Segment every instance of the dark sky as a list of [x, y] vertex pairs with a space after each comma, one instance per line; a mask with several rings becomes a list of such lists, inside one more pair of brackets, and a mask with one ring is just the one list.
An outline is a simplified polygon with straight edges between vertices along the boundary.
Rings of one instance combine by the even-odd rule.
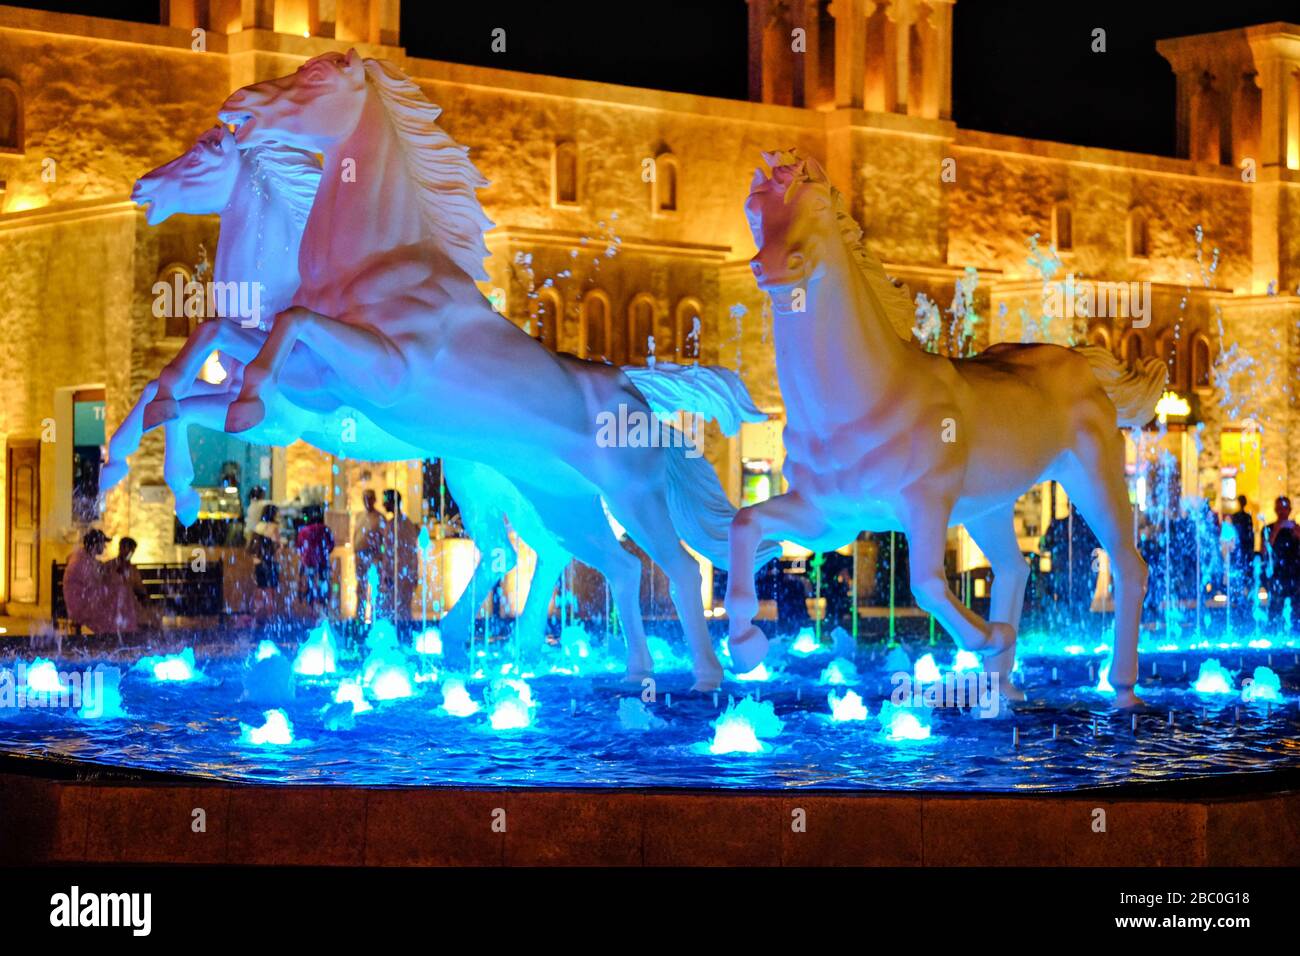
[[[1086, 0], [958, 0], [954, 8], [953, 116], [962, 127], [1088, 145], [1171, 155], [1174, 142], [1174, 80], [1167, 63], [1155, 52], [1155, 39], [1280, 20], [1300, 20], [1299, 0]], [[747, 96], [746, 0], [403, 0], [402, 39], [410, 55], [741, 99]], [[158, 23], [158, 0], [118, 0], [93, 4], [84, 0], [17, 0], [16, 5], [102, 15], [105, 8], [121, 19]], [[1106, 30], [1107, 53], [1091, 53], [1091, 33], [1097, 26]], [[506, 29], [507, 51], [503, 54], [490, 51], [492, 29]]]

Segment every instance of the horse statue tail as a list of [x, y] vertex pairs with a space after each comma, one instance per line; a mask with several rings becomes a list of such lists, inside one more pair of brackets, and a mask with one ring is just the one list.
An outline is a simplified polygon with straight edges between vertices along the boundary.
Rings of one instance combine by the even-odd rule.
[[766, 421], [768, 416], [757, 408], [738, 374], [724, 367], [659, 363], [651, 367], [627, 366], [622, 369], [656, 414], [667, 418], [680, 411], [692, 412], [717, 420], [722, 431], [728, 435], [733, 435], [744, 421], [755, 422]]
[[[767, 415], [757, 408], [737, 372], [722, 367], [658, 363], [652, 367], [629, 366], [622, 370], [658, 416], [667, 417], [684, 410], [717, 420], [723, 433], [733, 435], [744, 422], [767, 421]], [[724, 571], [729, 565], [729, 529], [736, 510], [725, 495], [714, 470], [697, 445], [686, 443], [684, 447], [666, 446], [668, 507], [675, 531], [695, 550]], [[780, 553], [779, 543], [765, 543], [758, 556], [760, 566]]]
[[1086, 359], [1094, 375], [1117, 409], [1119, 427], [1141, 427], [1151, 420], [1166, 383], [1167, 369], [1163, 361], [1154, 357], [1142, 361], [1138, 370], [1131, 370], [1117, 359], [1108, 349], [1100, 346], [1082, 346], [1072, 349]]
[[[667, 463], [667, 504], [673, 527], [690, 548], [707, 558], [715, 567], [725, 571], [729, 566], [729, 529], [736, 510], [727, 498], [710, 463], [696, 448], [668, 446], [664, 449]], [[780, 554], [781, 546], [776, 542], [765, 542], [759, 549], [755, 567], [759, 567]]]

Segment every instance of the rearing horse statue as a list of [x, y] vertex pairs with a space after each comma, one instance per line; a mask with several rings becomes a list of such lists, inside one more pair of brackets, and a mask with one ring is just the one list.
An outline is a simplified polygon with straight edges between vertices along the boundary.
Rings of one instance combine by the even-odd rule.
[[[198, 504], [187, 426], [192, 423], [222, 431], [229, 404], [239, 396], [243, 367], [265, 343], [271, 318], [290, 305], [299, 285], [298, 254], [302, 233], [319, 184], [321, 168], [313, 154], [274, 144], [240, 150], [230, 129], [221, 124], [206, 130], [186, 152], [138, 179], [131, 198], [145, 208], [148, 223], [155, 226], [176, 214], [220, 214], [221, 224], [212, 275], [214, 289], [258, 285], [263, 315], [244, 317], [226, 313], [231, 299], [215, 294], [209, 297], [220, 314], [198, 325], [174, 358], [146, 388], [109, 441], [109, 458], [100, 474], [106, 491], [121, 482], [144, 433], [146, 408], [166, 414], [164, 476], [174, 495], [176, 515], [186, 527], [197, 518]], [[465, 650], [473, 622], [472, 596], [489, 594], [495, 581], [515, 565], [515, 552], [506, 532], [507, 520], [538, 555], [537, 566], [516, 631], [525, 659], [530, 659], [544, 642], [547, 611], [556, 582], [568, 559], [518, 492], [504, 477], [472, 461], [444, 458], [444, 475], [460, 507], [467, 533], [491, 560], [482, 561], [475, 581], [441, 620], [446, 658], [455, 667], [468, 663]], [[331, 454], [366, 460], [404, 460], [422, 453], [385, 435], [355, 410], [312, 411], [285, 400], [273, 418], [245, 437], [277, 444], [297, 437]], [[231, 364], [227, 377], [215, 385], [195, 379], [200, 365], [216, 350]], [[346, 417], [349, 441], [341, 441]], [[287, 384], [283, 389], [291, 400], [295, 393]]]
[[[863, 530], [905, 532], [910, 549], [911, 589], [919, 606], [934, 615], [962, 648], [978, 652], [1007, 690], [1028, 572], [1013, 525], [1015, 500], [1043, 479], [1061, 482], [1111, 558], [1116, 596], [1114, 656], [1109, 678], [1119, 707], [1136, 707], [1138, 628], [1148, 571], [1133, 542], [1131, 507], [1124, 477], [1124, 442], [1118, 427], [1142, 426], [1152, 418], [1167, 375], [1163, 363], [1152, 358], [1131, 372], [1102, 347], [1067, 348], [1049, 344], [998, 344], [967, 360], [926, 353], [911, 339], [912, 303], [862, 243], [861, 230], [819, 164], [792, 151], [764, 154], [772, 175], [756, 171], [745, 210], [758, 250], [751, 263], [755, 278], [772, 299], [777, 370], [785, 406], [788, 492], [739, 511], [730, 530], [730, 572], [727, 598], [731, 655], [742, 670], [756, 665], [766, 653], [767, 640], [752, 622], [757, 606], [753, 582], [755, 547], [763, 539], [789, 539], [818, 552], [840, 547]], [[981, 621], [950, 592], [944, 570], [945, 535], [950, 524], [963, 524], [989, 560], [993, 571], [990, 622]]]
[[[231, 96], [221, 111], [242, 149], [275, 143], [323, 155], [322, 179], [302, 237], [295, 304], [276, 317], [265, 343], [245, 369], [241, 391], [226, 413], [226, 431], [240, 434], [273, 418], [292, 365], [303, 360], [312, 369], [311, 388], [293, 390], [292, 403], [311, 408], [351, 407], [406, 448], [485, 464], [514, 483], [565, 551], [606, 575], [628, 635], [628, 677], [637, 681], [653, 667], [639, 619], [640, 561], [612, 541], [605, 507], [670, 579], [673, 601], [690, 646], [697, 689], [715, 690], [723, 676], [704, 623], [698, 565], [681, 540], [725, 569], [727, 528], [734, 513], [707, 459], [678, 444], [602, 440], [607, 419], [650, 421], [692, 392], [691, 409], [730, 423], [757, 414], [734, 373], [706, 368], [625, 370], [554, 354], [492, 309], [474, 283], [485, 276], [483, 230], [491, 225], [474, 194], [485, 182], [460, 146], [435, 123], [440, 111], [394, 66], [350, 53], [317, 56], [289, 76], [244, 88]], [[184, 411], [165, 398], [146, 407], [145, 426], [163, 425]]]

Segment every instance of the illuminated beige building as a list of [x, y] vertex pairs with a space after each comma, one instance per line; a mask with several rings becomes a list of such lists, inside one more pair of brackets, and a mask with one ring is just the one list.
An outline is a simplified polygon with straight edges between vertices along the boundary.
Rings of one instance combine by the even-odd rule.
[[[187, 149], [233, 88], [292, 71], [308, 56], [349, 47], [397, 62], [444, 109], [443, 122], [493, 183], [481, 196], [493, 222], [488, 293], [517, 321], [554, 348], [621, 363], [645, 361], [651, 336], [656, 357], [736, 366], [776, 423], [728, 441], [714, 435], [707, 450], [733, 497], [762, 495], [780, 474], [780, 402], [772, 364], [770, 322], [746, 264], [754, 249], [741, 210], [760, 150], [795, 146], [823, 160], [890, 272], [946, 309], [958, 280], [976, 271], [977, 344], [1031, 336], [1100, 341], [1126, 357], [1165, 355], [1171, 366], [1170, 431], [1161, 442], [1179, 458], [1184, 491], [1270, 498], [1300, 475], [1300, 431], [1292, 426], [1300, 314], [1300, 27], [1280, 23], [1159, 43], [1178, 78], [1179, 159], [1135, 154], [962, 130], [950, 119], [952, 0], [749, 0], [750, 103], [410, 58], [400, 45], [398, 0], [170, 0], [158, 27], [0, 7], [0, 381], [0, 447], [4, 449], [1, 600], [13, 610], [49, 603], [48, 564], [67, 555], [90, 514], [76, 490], [93, 495], [95, 449], [189, 330], [153, 316], [151, 288], [158, 278], [193, 270], [216, 247], [216, 218], [182, 216], [153, 228], [127, 199], [135, 177]], [[200, 483], [217, 484], [220, 465], [235, 461], [242, 490], [260, 482], [280, 501], [321, 485], [337, 513], [356, 508], [366, 466], [332, 462], [308, 449], [251, 449], [215, 436], [200, 443]], [[124, 487], [107, 496], [102, 520], [109, 533], [139, 538], [145, 561], [182, 558], [161, 473], [161, 436], [149, 436]], [[1139, 298], [1095, 318], [1043, 317], [1044, 277], [1029, 261], [1028, 238], [1035, 233], [1081, 283], [1123, 283]], [[370, 469], [372, 485], [403, 488], [409, 512], [421, 498], [421, 468], [414, 464]], [[1025, 505], [1026, 538], [1040, 532], [1045, 506], [1040, 495]], [[1196, 263], [1196, 226], [1204, 229], [1203, 263]]]

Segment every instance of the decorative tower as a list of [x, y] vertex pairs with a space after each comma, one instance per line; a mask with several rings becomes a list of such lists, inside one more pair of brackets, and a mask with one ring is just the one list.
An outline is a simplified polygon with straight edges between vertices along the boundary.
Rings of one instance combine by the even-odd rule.
[[1300, 26], [1278, 22], [1234, 30], [1163, 40], [1156, 47], [1170, 64], [1177, 78], [1177, 151], [1182, 158], [1239, 168], [1243, 181], [1252, 185], [1252, 292], [1294, 292], [1300, 284], [1300, 260], [1281, 239], [1290, 233], [1285, 221], [1300, 196]]
[[400, 38], [400, 0], [162, 0], [163, 24], [190, 29], [197, 27], [225, 34], [257, 29], [301, 36], [333, 38], [343, 41], [398, 46]]
[[821, 109], [863, 109], [933, 119], [949, 119], [951, 110], [951, 53], [953, 0], [749, 0], [749, 62], [750, 98], [756, 101]]

